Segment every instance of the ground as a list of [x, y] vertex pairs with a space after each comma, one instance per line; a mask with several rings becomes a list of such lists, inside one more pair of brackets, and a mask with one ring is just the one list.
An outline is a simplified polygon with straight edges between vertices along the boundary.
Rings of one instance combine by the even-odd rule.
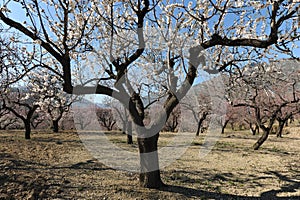
[[[300, 199], [300, 135], [297, 131], [293, 131], [281, 138], [272, 135], [259, 151], [252, 150], [252, 146], [259, 136], [253, 136], [247, 131], [236, 131], [223, 134], [211, 152], [205, 157], [200, 159], [198, 155], [204, 136], [197, 137], [183, 156], [172, 164], [162, 170], [162, 179], [168, 186], [159, 190], [153, 189], [145, 189], [138, 186], [138, 174], [130, 172], [115, 170], [102, 164], [99, 160], [94, 159], [84, 146], [76, 133], [66, 132], [55, 134], [43, 131], [33, 131], [32, 140], [25, 140], [22, 131], [1, 131], [0, 136], [0, 199], [140, 199], [278, 199]], [[117, 143], [122, 147], [135, 151], [136, 144], [129, 146], [125, 143], [126, 137], [120, 133], [107, 133], [111, 141]], [[161, 133], [160, 145], [164, 145], [175, 133]]]

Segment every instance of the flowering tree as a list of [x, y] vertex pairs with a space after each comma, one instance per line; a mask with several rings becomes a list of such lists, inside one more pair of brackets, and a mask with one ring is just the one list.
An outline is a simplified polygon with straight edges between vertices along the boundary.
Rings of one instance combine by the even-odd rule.
[[255, 116], [256, 122], [263, 132], [263, 134], [253, 146], [256, 151], [266, 140], [277, 118], [284, 116], [289, 118], [290, 112], [298, 112], [298, 106], [300, 94], [299, 81], [300, 79], [297, 67], [299, 67], [299, 63], [295, 61], [282, 61], [270, 64], [270, 65], [263, 63], [254, 67], [250, 67], [246, 66], [236, 77], [232, 78], [236, 80], [232, 82], [233, 86], [230, 91], [231, 95], [231, 101], [234, 106], [241, 107], [245, 107], [249, 109], [251, 113]]
[[[273, 53], [285, 52], [294, 57], [292, 42], [299, 39], [297, 25], [299, 5], [297, 1], [290, 1], [284, 0], [259, 3], [255, 1], [244, 2], [219, 0], [215, 1], [206, 0], [193, 2], [181, 1], [152, 1], [144, 0], [115, 2], [111, 1], [99, 1], [59, 0], [41, 1], [34, 0], [17, 2], [5, 1], [1, 4], [0, 17], [3, 23], [14, 28], [42, 48], [41, 57], [41, 67], [46, 68], [63, 79], [63, 90], [68, 93], [87, 94], [104, 94], [118, 99], [129, 111], [133, 122], [137, 127], [141, 169], [140, 178], [141, 185], [147, 187], [158, 187], [163, 186], [158, 163], [157, 144], [159, 132], [175, 107], [186, 94], [197, 76], [198, 67], [202, 66], [205, 71], [212, 73], [235, 68], [239, 62], [270, 57], [274, 57]], [[157, 115], [157, 119], [150, 128], [144, 126], [145, 109], [159, 99], [164, 100], [163, 108]], [[17, 3], [22, 5], [25, 22], [17, 22], [10, 13], [10, 7]], [[145, 102], [142, 98], [147, 89], [152, 95], [151, 102]], [[214, 65], [205, 62], [204, 49], [209, 53]]]
[[37, 103], [40, 107], [41, 111], [51, 119], [53, 132], [59, 132], [59, 123], [62, 118], [69, 112], [71, 104], [76, 101], [76, 97], [74, 97], [63, 92], [62, 88], [60, 86], [62, 82], [61, 78], [56, 76], [52, 73], [50, 73], [45, 70], [33, 70], [28, 73], [29, 79], [29, 85], [32, 89], [33, 92], [40, 94], [38, 100], [37, 98]]
[[33, 97], [28, 91], [16, 88], [8, 88], [6, 91], [1, 94], [3, 101], [3, 108], [7, 109], [8, 110], [12, 113], [24, 123], [25, 131], [25, 139], [30, 139], [31, 127], [31, 121], [33, 116], [35, 112], [38, 108], [39, 106], [35, 104], [35, 102]]

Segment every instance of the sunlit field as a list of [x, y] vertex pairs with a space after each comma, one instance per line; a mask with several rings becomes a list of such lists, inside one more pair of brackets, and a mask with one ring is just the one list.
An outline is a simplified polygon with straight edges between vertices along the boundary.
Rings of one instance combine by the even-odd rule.
[[[257, 199], [261, 198], [270, 199], [300, 199], [300, 169], [299, 165], [300, 149], [300, 136], [296, 127], [281, 139], [272, 134], [259, 151], [252, 150], [252, 146], [259, 137], [251, 135], [249, 131], [238, 131], [226, 130], [225, 134], [222, 134], [210, 153], [203, 158], [199, 158], [199, 152], [205, 137], [205, 133], [194, 139], [183, 156], [162, 170], [162, 179], [168, 186], [159, 190], [142, 188], [138, 186], [138, 173], [115, 170], [101, 163], [101, 160], [94, 159], [84, 146], [76, 133], [69, 131], [55, 134], [44, 131], [33, 131], [31, 141], [24, 139], [23, 131], [1, 131], [0, 136], [0, 164], [1, 178], [0, 199], [129, 199]], [[133, 145], [126, 144], [126, 136], [119, 132], [106, 132], [106, 136], [110, 142], [129, 151], [136, 152], [137, 148], [136, 137]], [[177, 133], [167, 133], [160, 133], [159, 147], [166, 146]]]

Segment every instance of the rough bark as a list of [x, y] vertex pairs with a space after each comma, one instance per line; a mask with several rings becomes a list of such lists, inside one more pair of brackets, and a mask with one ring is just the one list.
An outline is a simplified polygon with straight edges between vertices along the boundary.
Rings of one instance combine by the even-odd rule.
[[157, 143], [159, 135], [158, 133], [153, 136], [148, 138], [138, 138], [139, 153], [140, 159], [140, 165], [141, 169], [140, 174], [140, 179], [139, 179], [141, 187], [152, 188], [159, 188], [163, 186], [164, 186], [164, 184], [161, 179], [159, 167], [158, 153], [157, 148]]

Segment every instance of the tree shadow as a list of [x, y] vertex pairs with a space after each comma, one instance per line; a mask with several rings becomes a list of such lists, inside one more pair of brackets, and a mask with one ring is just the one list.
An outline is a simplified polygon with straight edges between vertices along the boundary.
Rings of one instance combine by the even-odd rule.
[[[288, 183], [280, 187], [280, 189], [267, 191], [268, 192], [263, 192], [261, 195], [262, 198], [274, 199], [278, 198], [279, 199], [283, 199], [279, 197], [277, 197], [277, 194], [284, 192], [297, 192], [296, 189], [300, 190], [300, 179], [295, 180], [291, 179], [284, 175], [283, 175], [276, 171], [270, 171], [265, 173], [268, 174], [274, 175], [280, 179], [282, 181], [284, 181]], [[294, 197], [290, 197], [287, 199], [300, 199], [300, 196], [296, 196]], [[298, 171], [298, 179], [300, 176], [300, 171]], [[295, 178], [297, 178], [296, 176]]]
[[[181, 186], [168, 185], [164, 187], [159, 190], [164, 191], [175, 193], [182, 195], [183, 195], [188, 198], [211, 199], [226, 199], [247, 200], [260, 200], [258, 199], [267, 200], [277, 200], [275, 199], [282, 200], [299, 200], [300, 196], [284, 197], [277, 197], [276, 194], [282, 191], [272, 190], [262, 193], [260, 197], [252, 197], [241, 195], [228, 194], [224, 194], [220, 192], [211, 192], [203, 190], [190, 188]], [[290, 188], [294, 188], [295, 184]], [[298, 187], [299, 189], [299, 184]]]
[[[189, 183], [188, 184], [202, 183], [205, 184], [205, 181], [216, 182], [220, 183], [229, 182], [233, 182], [238, 185], [240, 184], [243, 185], [248, 182], [252, 183], [251, 187], [264, 187], [260, 180], [273, 178], [270, 175], [274, 176], [287, 183], [277, 190], [272, 189], [268, 191], [262, 193], [258, 196], [252, 196], [231, 194], [226, 192], [218, 191], [218, 187], [215, 188], [216, 191], [208, 191], [205, 189], [196, 189], [183, 186], [167, 185], [159, 190], [178, 194], [183, 196], [187, 198], [206, 199], [238, 199], [253, 200], [257, 199], [274, 200], [278, 199], [281, 200], [295, 200], [299, 200], [300, 196], [282, 196], [278, 195], [283, 192], [289, 192], [293, 193], [300, 189], [300, 183], [299, 179], [300, 175], [299, 171], [295, 171], [299, 176], [296, 181], [290, 178], [275, 171], [271, 171], [265, 172], [265, 176], [248, 175], [247, 178], [237, 178], [243, 175], [235, 175], [231, 173], [214, 173], [210, 171], [203, 172], [193, 172], [181, 170], [176, 172], [176, 179], [172, 179], [172, 175], [174, 178], [174, 174], [168, 175], [171, 179], [184, 183], [183, 184]], [[190, 177], [198, 173], [203, 175], [199, 178], [195, 179]]]

